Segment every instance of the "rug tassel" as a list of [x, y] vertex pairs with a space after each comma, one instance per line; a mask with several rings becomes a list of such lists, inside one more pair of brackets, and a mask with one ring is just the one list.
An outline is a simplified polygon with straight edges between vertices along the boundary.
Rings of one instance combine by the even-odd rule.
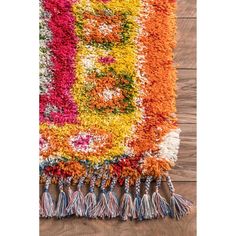
[[108, 216], [109, 212], [108, 202], [107, 199], [105, 187], [106, 183], [106, 179], [105, 177], [102, 181], [101, 186], [101, 192], [99, 196], [99, 200], [97, 204], [92, 213], [93, 218], [99, 217], [103, 219], [107, 216]]
[[73, 211], [77, 217], [81, 217], [84, 216], [85, 212], [85, 201], [84, 196], [81, 190], [83, 184], [85, 179], [85, 177], [81, 177], [77, 186], [77, 189], [72, 195], [66, 210], [68, 212], [70, 212], [72, 209]]
[[[73, 178], [69, 177], [68, 177], [66, 181], [67, 189], [67, 194], [68, 202], [71, 202], [72, 201], [73, 191], [71, 188], [71, 179]], [[66, 209], [67, 215], [72, 215], [74, 214], [74, 210], [72, 207], [69, 212], [68, 210], [67, 212], [68, 205]]]
[[135, 192], [134, 207], [134, 213], [133, 218], [136, 219], [142, 220], [143, 219], [142, 217], [140, 205], [141, 205], [140, 189], [140, 183], [141, 185], [140, 179], [139, 177], [136, 181], [135, 186]]
[[150, 193], [149, 195], [150, 184], [152, 180], [152, 178], [153, 177], [149, 176], [146, 178], [145, 185], [145, 192], [142, 198], [140, 207], [141, 209], [141, 213], [144, 219], [151, 219], [153, 216], [153, 208], [151, 200]]
[[66, 194], [63, 189], [63, 181], [64, 180], [60, 179], [58, 185], [59, 183], [59, 190], [60, 192], [58, 197], [57, 206], [55, 214], [56, 217], [60, 219], [67, 216], [66, 208], [68, 203], [68, 199], [66, 195]]
[[156, 191], [153, 193], [152, 198], [152, 202], [154, 213], [154, 217], [157, 218], [159, 217], [164, 218], [169, 215], [170, 211], [170, 207], [165, 198], [160, 195], [159, 191], [161, 183], [162, 177], [159, 177], [156, 182]]
[[192, 202], [191, 202], [180, 195], [175, 193], [175, 190], [172, 182], [170, 176], [167, 176], [166, 178], [167, 184], [169, 188], [171, 194], [170, 203], [170, 215], [172, 218], [176, 218], [178, 220], [184, 216], [190, 213], [192, 205]]
[[109, 210], [107, 216], [109, 218], [114, 218], [118, 216], [119, 214], [119, 205], [118, 200], [114, 192], [114, 188], [116, 184], [117, 180], [117, 179], [115, 176], [112, 180], [110, 187], [110, 189], [107, 194], [107, 199]]
[[129, 177], [125, 179], [125, 192], [123, 196], [122, 197], [120, 207], [120, 215], [122, 220], [128, 220], [129, 217], [133, 217], [134, 212], [134, 208], [133, 204], [132, 197], [129, 191]]
[[43, 210], [41, 206], [41, 202], [39, 198], [39, 216], [42, 217], [43, 217]]
[[44, 191], [41, 198], [41, 216], [46, 218], [51, 217], [53, 217], [55, 212], [54, 207], [54, 205], [51, 194], [49, 192], [49, 186], [51, 182], [51, 178], [49, 177], [48, 177], [45, 184]]
[[94, 189], [96, 177], [94, 176], [93, 176], [90, 182], [90, 186], [89, 191], [85, 197], [85, 208], [86, 208], [85, 212], [85, 216], [90, 217], [88, 218], [93, 218], [93, 212], [97, 202], [97, 200], [96, 196], [94, 192]]

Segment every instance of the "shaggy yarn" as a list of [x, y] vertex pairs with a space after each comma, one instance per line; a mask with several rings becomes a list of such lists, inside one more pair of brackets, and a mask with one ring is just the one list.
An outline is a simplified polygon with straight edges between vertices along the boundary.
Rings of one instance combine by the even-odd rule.
[[[132, 0], [127, 1], [113, 0], [40, 0], [39, 29], [40, 86], [39, 97], [39, 127], [40, 183], [45, 184], [44, 190], [40, 199], [40, 216], [47, 218], [55, 216], [60, 219], [69, 216], [106, 219], [119, 217], [123, 220], [134, 219], [138, 221], [169, 216], [179, 219], [190, 212], [192, 203], [175, 192], [168, 173], [176, 164], [180, 141], [179, 137], [180, 131], [176, 114], [176, 69], [174, 63], [174, 50], [176, 43], [176, 0]], [[170, 201], [166, 201], [159, 193], [161, 178], [166, 176], [170, 192]], [[49, 191], [49, 184], [56, 184], [59, 188], [56, 205]], [[124, 192], [119, 198], [115, 192], [124, 187]], [[154, 191], [151, 184], [154, 180], [158, 182]], [[78, 187], [73, 191], [74, 183]], [[144, 192], [140, 191], [144, 185]]]

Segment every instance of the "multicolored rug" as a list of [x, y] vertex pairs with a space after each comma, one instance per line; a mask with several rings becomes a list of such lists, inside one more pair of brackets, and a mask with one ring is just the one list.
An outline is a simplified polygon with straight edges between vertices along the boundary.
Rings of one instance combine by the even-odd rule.
[[[178, 151], [180, 130], [177, 125], [176, 110], [176, 70], [173, 64], [173, 50], [176, 44], [175, 39], [176, 27], [175, 12], [176, 4], [173, 0], [40, 0], [40, 170], [40, 182], [46, 184], [40, 200], [40, 216], [61, 218], [72, 215], [91, 218], [110, 218], [119, 217], [124, 220], [161, 218], [168, 216], [178, 219], [190, 212], [191, 203], [176, 193], [168, 173], [175, 164]], [[160, 195], [159, 190], [163, 179], [169, 188], [170, 197], [168, 201]], [[50, 184], [58, 184], [58, 198], [54, 200], [50, 193]], [[118, 199], [115, 192], [116, 185], [124, 189], [122, 196]], [[78, 185], [76, 191], [71, 190], [74, 184]], [[155, 180], [155, 188], [150, 187]]]

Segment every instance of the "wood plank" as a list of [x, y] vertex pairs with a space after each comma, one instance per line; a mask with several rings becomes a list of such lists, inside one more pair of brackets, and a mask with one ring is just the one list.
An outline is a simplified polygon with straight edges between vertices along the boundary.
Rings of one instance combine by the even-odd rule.
[[177, 82], [177, 95], [178, 93], [177, 102], [177, 113], [179, 120], [180, 127], [182, 131], [180, 136], [181, 138], [180, 148], [178, 158], [176, 165], [172, 171], [170, 172], [173, 180], [178, 181], [196, 181], [196, 70], [178, 70], [178, 75], [179, 79]]
[[181, 140], [179, 152], [178, 156], [178, 160], [175, 167], [170, 171], [171, 176], [174, 181], [196, 181], [196, 124], [180, 124], [180, 127], [182, 131], [180, 136]]
[[196, 70], [178, 70], [178, 75], [177, 73], [178, 78], [177, 83], [177, 102], [176, 100], [177, 106], [177, 114], [179, 121], [179, 123], [184, 123], [191, 124], [196, 123]]
[[175, 50], [175, 61], [177, 68], [188, 69], [196, 69], [196, 19], [177, 19], [177, 46]]
[[[80, 236], [147, 236], [159, 236], [157, 235], [164, 236], [196, 236], [196, 210], [194, 206], [191, 214], [185, 217], [178, 221], [168, 218], [161, 220], [154, 219], [140, 222], [136, 221], [130, 221], [122, 222], [118, 219], [112, 220], [91, 220], [80, 218], [73, 217], [61, 220], [53, 219], [40, 219], [40, 236], [75, 236], [73, 235]], [[184, 182], [174, 183], [177, 192], [181, 194], [190, 200], [196, 205], [196, 183], [194, 182], [182, 183]], [[164, 189], [166, 193], [166, 185]], [[161, 190], [162, 195], [164, 190]]]
[[192, 17], [196, 17], [196, 0], [177, 0], [177, 17], [180, 18]]

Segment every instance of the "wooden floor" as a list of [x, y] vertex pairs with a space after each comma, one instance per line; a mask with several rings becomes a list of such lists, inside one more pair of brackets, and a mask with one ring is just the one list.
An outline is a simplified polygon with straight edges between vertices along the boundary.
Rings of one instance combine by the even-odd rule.
[[[181, 143], [178, 162], [176, 167], [170, 172], [175, 185], [176, 191], [194, 202], [196, 207], [196, 0], [177, 0], [178, 6], [177, 19], [178, 27], [177, 40], [178, 38], [175, 56], [175, 60], [178, 70], [178, 80], [177, 84], [178, 90], [177, 107], [180, 126], [182, 130], [181, 137]], [[107, 221], [72, 218], [61, 220], [52, 219], [48, 220], [40, 219], [40, 236], [196, 236], [196, 210], [195, 206], [191, 214], [179, 221], [170, 219], [160, 220], [154, 220], [139, 222], [128, 221], [126, 222], [121, 222], [118, 220], [111, 220]]]

